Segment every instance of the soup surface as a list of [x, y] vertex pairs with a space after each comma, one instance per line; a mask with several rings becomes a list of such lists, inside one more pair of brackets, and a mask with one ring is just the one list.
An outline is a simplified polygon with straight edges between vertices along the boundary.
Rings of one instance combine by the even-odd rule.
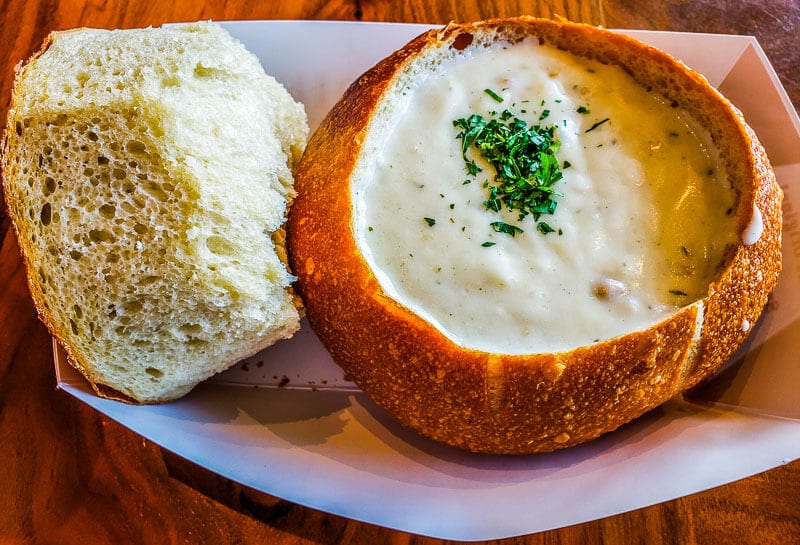
[[[425, 77], [409, 78], [385, 110], [365, 146], [375, 148], [359, 166], [352, 182], [356, 241], [385, 292], [462, 346], [488, 352], [515, 354], [564, 351], [646, 327], [704, 296], [737, 233], [732, 211], [733, 196], [708, 135], [685, 112], [637, 84], [624, 71], [526, 40], [512, 46], [473, 47], [439, 65]], [[547, 167], [552, 180], [554, 168], [563, 177], [551, 185], [551, 213], [526, 213], [492, 196], [492, 188], [501, 187], [497, 166], [469, 141], [468, 120], [524, 129], [550, 138], [549, 149], [556, 163]]]

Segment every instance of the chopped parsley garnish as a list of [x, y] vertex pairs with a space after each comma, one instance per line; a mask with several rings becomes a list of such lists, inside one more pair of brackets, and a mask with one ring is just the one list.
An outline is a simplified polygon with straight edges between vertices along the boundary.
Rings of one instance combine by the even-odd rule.
[[504, 99], [492, 90], [487, 88], [483, 91], [499, 103], [503, 103]]
[[481, 244], [482, 247], [490, 247], [495, 245], [497, 243], [493, 242], [487, 241]]
[[476, 176], [481, 170], [474, 161], [468, 160], [466, 162], [467, 173], [472, 176]]
[[[484, 184], [488, 191], [488, 199], [482, 203], [486, 209], [497, 212], [504, 208], [518, 211], [520, 222], [530, 213], [536, 222], [542, 214], [554, 214], [557, 204], [553, 197], [564, 196], [553, 187], [563, 176], [556, 154], [561, 142], [555, 137], [556, 126], [530, 125], [507, 109], [498, 116], [494, 115], [488, 120], [477, 114], [454, 120], [453, 125], [461, 130], [455, 137], [461, 140], [462, 155], [468, 175], [475, 176], [482, 170], [467, 153], [474, 148], [495, 170], [493, 184], [487, 180]], [[518, 227], [519, 231], [501, 231], [510, 234], [523, 231]]]
[[432, 227], [433, 226], [435, 225], [436, 221], [435, 219], [427, 217], [424, 218], [424, 219], [427, 224]]
[[491, 222], [490, 224], [494, 231], [511, 235], [513, 238], [517, 233], [521, 233], [524, 231], [522, 229], [516, 226], [501, 221]]
[[537, 230], [544, 235], [557, 231], [545, 222], [542, 221], [537, 224]]
[[583, 106], [579, 106], [576, 111], [581, 114], [586, 114], [590, 113], [590, 110]]

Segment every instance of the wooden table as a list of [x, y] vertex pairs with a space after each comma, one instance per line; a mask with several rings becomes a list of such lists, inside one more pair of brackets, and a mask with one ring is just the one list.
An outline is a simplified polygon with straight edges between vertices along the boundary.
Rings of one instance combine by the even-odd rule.
[[[24, 279], [24, 272], [7, 215], [0, 213], [0, 509], [0, 543], [115, 544], [214, 543], [336, 544], [411, 543], [437, 544], [443, 542], [339, 518], [247, 489], [171, 455], [56, 389], [49, 336], [36, 317]], [[673, 2], [620, 0], [581, 2], [565, 0], [450, 2], [431, 0], [384, 1], [310, 0], [280, 3], [236, 0], [220, 4], [198, 0], [113, 2], [85, 1], [6, 0], [0, 9], [0, 82], [3, 100], [1, 115], [5, 117], [15, 64], [36, 50], [48, 31], [80, 26], [136, 27], [196, 19], [323, 19], [442, 23], [525, 13], [549, 17], [556, 16], [613, 27], [744, 34], [757, 36], [787, 88], [795, 107], [800, 106], [800, 4], [795, 0], [678, 0]], [[573, 527], [502, 541], [517, 544], [562, 543], [636, 543], [781, 544], [800, 543], [800, 460], [762, 474], [692, 496]]]

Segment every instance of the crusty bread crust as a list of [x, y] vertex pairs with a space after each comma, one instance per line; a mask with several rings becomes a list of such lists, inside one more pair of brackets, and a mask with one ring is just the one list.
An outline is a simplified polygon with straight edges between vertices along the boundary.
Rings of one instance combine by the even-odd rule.
[[[738, 111], [701, 77], [667, 54], [625, 36], [589, 26], [522, 17], [446, 27], [425, 33], [375, 66], [351, 85], [309, 142], [295, 181], [298, 192], [288, 222], [288, 252], [310, 323], [334, 359], [373, 400], [406, 425], [431, 438], [468, 450], [495, 453], [527, 453], [549, 451], [584, 442], [614, 429], [662, 403], [711, 374], [738, 348], [759, 316], [781, 270], [781, 192], [764, 151]], [[564, 353], [515, 356], [486, 353], [459, 347], [425, 321], [384, 294], [355, 242], [350, 179], [378, 105], [387, 97], [392, 80], [409, 67], [425, 48], [462, 48], [476, 36], [491, 33], [510, 42], [528, 36], [578, 55], [621, 66], [640, 83], [690, 111], [710, 132], [721, 152], [739, 198], [734, 211], [741, 232], [748, 226], [757, 205], [765, 228], [756, 244], [736, 246], [706, 297], [650, 328]]]

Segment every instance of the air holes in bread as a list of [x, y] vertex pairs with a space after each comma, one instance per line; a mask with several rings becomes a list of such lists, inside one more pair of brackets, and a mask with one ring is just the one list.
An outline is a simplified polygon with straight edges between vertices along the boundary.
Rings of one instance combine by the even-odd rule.
[[164, 373], [160, 370], [156, 368], [152, 367], [149, 367], [144, 371], [154, 379], [158, 379], [162, 377]]
[[225, 256], [231, 256], [237, 253], [233, 244], [223, 237], [216, 235], [206, 238], [206, 244], [209, 250], [216, 255]]
[[40, 214], [40, 221], [43, 226], [48, 226], [51, 222], [52, 217], [51, 206], [49, 202], [43, 205]]
[[453, 48], [457, 50], [461, 50], [465, 49], [472, 43], [474, 36], [468, 33], [463, 33], [456, 37], [451, 46]]

